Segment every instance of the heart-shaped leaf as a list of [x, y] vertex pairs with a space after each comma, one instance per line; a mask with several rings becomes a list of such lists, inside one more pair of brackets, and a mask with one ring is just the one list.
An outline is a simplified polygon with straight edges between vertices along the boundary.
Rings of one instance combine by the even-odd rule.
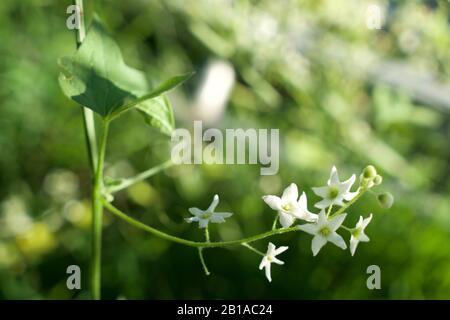
[[88, 30], [86, 37], [74, 56], [61, 58], [59, 61], [62, 71], [59, 77], [59, 83], [65, 95], [85, 107], [89, 108], [103, 117], [114, 118], [126, 111], [135, 108], [139, 109], [146, 118], [147, 123], [159, 129], [166, 134], [170, 134], [174, 127], [172, 108], [166, 98], [159, 97], [165, 92], [172, 89], [187, 79], [191, 74], [176, 76], [165, 81], [152, 90], [150, 90], [143, 72], [128, 66], [124, 63], [120, 49], [117, 44], [104, 28], [98, 17], [94, 16], [93, 20]]
[[59, 82], [64, 93], [70, 98], [82, 105], [105, 117], [122, 106], [127, 104], [131, 101], [137, 99], [140, 93], [148, 92], [148, 86], [144, 75], [141, 71], [128, 67], [124, 62], [119, 47], [102, 25], [98, 18], [95, 16], [83, 42], [77, 51], [74, 57], [67, 57], [60, 59], [60, 64], [63, 70], [59, 78]]

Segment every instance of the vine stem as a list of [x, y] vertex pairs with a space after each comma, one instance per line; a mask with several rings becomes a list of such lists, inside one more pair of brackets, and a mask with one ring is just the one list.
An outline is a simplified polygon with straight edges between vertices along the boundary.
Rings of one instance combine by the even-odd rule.
[[156, 236], [160, 238], [190, 247], [200, 247], [205, 248], [222, 247], [234, 245], [240, 245], [243, 243], [248, 243], [257, 241], [275, 235], [282, 234], [299, 230], [296, 226], [288, 228], [280, 228], [238, 240], [224, 241], [201, 242], [184, 239], [166, 233], [155, 228], [149, 226], [127, 215], [104, 199], [102, 197], [103, 206], [110, 212], [131, 225]]
[[[287, 228], [278, 228], [246, 238], [236, 240], [212, 242], [208, 241], [202, 242], [194, 241], [174, 236], [147, 225], [129, 216], [117, 208], [102, 197], [101, 200], [105, 208], [114, 215], [131, 225], [156, 236], [163, 239], [190, 247], [204, 248], [222, 247], [236, 245], [242, 245], [249, 248], [248, 243], [253, 242], [276, 235], [287, 233], [295, 231], [299, 231], [298, 226], [295, 226]], [[350, 206], [363, 194], [368, 190], [365, 188], [361, 188], [356, 196], [333, 214], [329, 217], [331, 218], [340, 214], [346, 210]]]
[[93, 216], [92, 227], [92, 244], [91, 277], [91, 282], [92, 298], [98, 301], [101, 297], [101, 256], [102, 228], [103, 206], [102, 197], [103, 185], [103, 171], [107, 139], [109, 128], [109, 121], [105, 119], [103, 131], [100, 143], [100, 148], [98, 156], [98, 163], [96, 168], [92, 199]]
[[121, 183], [116, 186], [111, 186], [113, 187], [108, 188], [109, 193], [114, 193], [127, 188], [132, 185], [136, 183], [144, 180], [154, 175], [163, 170], [172, 166], [173, 164], [171, 160], [168, 160], [158, 165], [140, 173], [137, 175], [133, 177], [124, 179]]
[[[82, 106], [82, 112], [84, 133], [86, 142], [89, 160], [92, 172], [95, 172], [97, 163], [98, 161], [97, 157], [98, 151], [95, 126], [94, 115], [93, 111], [89, 109]], [[74, 0], [73, 2], [78, 8], [76, 12], [79, 13], [78, 22], [75, 35], [76, 43], [77, 48], [79, 48], [84, 40], [86, 35], [86, 31], [84, 19], [84, 13], [83, 0]]]
[[[94, 177], [93, 181], [92, 202], [92, 239], [91, 280], [91, 295], [93, 299], [100, 299], [101, 269], [101, 238], [102, 206], [100, 201], [101, 193], [101, 189], [102, 173], [99, 169], [99, 161], [94, 114], [92, 110], [82, 106], [83, 127], [89, 161], [91, 172]], [[77, 6], [78, 22], [75, 35], [77, 49], [80, 47], [86, 35], [86, 30], [85, 26], [83, 0], [74, 0], [73, 4]]]

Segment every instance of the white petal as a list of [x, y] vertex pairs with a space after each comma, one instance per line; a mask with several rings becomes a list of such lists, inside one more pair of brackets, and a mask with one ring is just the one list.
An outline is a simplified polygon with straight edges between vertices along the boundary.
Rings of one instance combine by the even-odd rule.
[[262, 197], [265, 203], [269, 205], [273, 210], [281, 210], [281, 202], [282, 204], [281, 198], [278, 197], [273, 195], [267, 195]]
[[305, 210], [307, 210], [307, 196], [305, 192], [303, 192], [300, 197], [298, 201], [298, 203], [301, 208]]
[[370, 216], [362, 221], [362, 228], [365, 229], [370, 222], [371, 222], [372, 218], [373, 215], [371, 213]]
[[340, 184], [339, 189], [342, 192], [349, 192], [349, 191], [354, 183], [356, 179], [356, 175], [354, 173], [349, 179], [345, 181]]
[[327, 224], [328, 224], [328, 218], [326, 214], [324, 209], [323, 209], [319, 212], [318, 217], [318, 225], [321, 226]]
[[327, 240], [331, 242], [337, 246], [343, 249], [346, 249], [347, 247], [346, 243], [345, 242], [342, 237], [338, 234], [334, 232], [328, 236]]
[[310, 212], [307, 208], [307, 198], [305, 193], [303, 192], [299, 200], [295, 209], [292, 213], [295, 217], [311, 222], [312, 221], [316, 221], [317, 217], [318, 216]]
[[354, 256], [354, 254], [358, 245], [359, 242], [358, 239], [353, 236], [351, 236], [350, 241], [350, 251], [352, 256]]
[[344, 198], [343, 195], [338, 195], [337, 197], [332, 200], [331, 201], [332, 204], [336, 206], [342, 206], [340, 207], [344, 206], [344, 201], [343, 203]]
[[318, 215], [313, 213], [308, 212], [308, 213], [303, 219], [303, 220], [307, 220], [306, 221], [315, 223], [318, 222]]
[[220, 215], [214, 214], [213, 213], [210, 219], [211, 222], [214, 223], [224, 223], [225, 221], [224, 217]]
[[356, 192], [347, 192], [343, 194], [343, 198], [347, 201], [349, 201], [353, 199], [354, 197], [358, 195], [359, 191], [354, 191]]
[[318, 218], [317, 214], [312, 213], [308, 211], [304, 211], [299, 209], [293, 212], [292, 215], [299, 219], [301, 219], [310, 222], [317, 222]]
[[199, 219], [199, 228], [206, 228], [207, 224], [208, 226], [209, 221], [208, 219]]
[[333, 231], [337, 230], [341, 225], [345, 219], [347, 214], [345, 213], [343, 214], [341, 214], [335, 217], [328, 222], [328, 227]]
[[290, 227], [294, 222], [295, 218], [291, 215], [280, 211], [279, 214], [279, 219], [280, 223], [284, 229], [285, 228]]
[[279, 265], [283, 265], [284, 263], [284, 262], [274, 257], [273, 256], [272, 262], [278, 264]]
[[333, 201], [328, 199], [324, 199], [320, 201], [314, 204], [316, 205], [313, 205], [317, 208], [322, 209], [324, 209], [330, 206], [333, 202]]
[[285, 251], [290, 247], [287, 246], [282, 246], [280, 247], [275, 250], [274, 251], [274, 255], [278, 255]]
[[361, 228], [362, 226], [363, 221], [363, 217], [361, 216], [360, 216], [358, 221], [355, 227], [355, 229]]
[[271, 265], [270, 263], [266, 265], [265, 268], [265, 274], [267, 278], [269, 281], [270, 282], [272, 281], [271, 276]]
[[269, 242], [268, 247], [268, 249], [266, 255], [269, 256], [273, 256], [275, 251], [276, 247], [273, 243]]
[[214, 215], [217, 215], [222, 217], [224, 218], [228, 218], [232, 216], [233, 214], [234, 213], [226, 212], [214, 212], [213, 216]]
[[359, 237], [359, 241], [362, 242], [369, 242], [370, 240], [368, 236], [364, 233], [361, 233]]
[[264, 256], [259, 266], [260, 271], [261, 270], [268, 264], [270, 264], [266, 257]]
[[302, 224], [297, 226], [298, 229], [312, 235], [316, 235], [317, 233], [317, 229], [318, 229], [316, 224]]
[[185, 218], [185, 221], [189, 223], [195, 222], [199, 221], [199, 218], [197, 217], [192, 217], [188, 218]]
[[199, 216], [203, 214], [204, 212], [205, 211], [198, 209], [200, 208], [193, 207], [191, 208], [189, 208], [188, 211], [192, 214], [196, 216]]
[[322, 247], [326, 244], [327, 240], [324, 237], [317, 235], [313, 238], [311, 246], [312, 250], [314, 256], [316, 256]]
[[288, 202], [286, 203], [293, 202], [297, 202], [298, 196], [298, 189], [296, 185], [297, 184], [291, 183], [284, 191], [281, 198], [283, 203]]
[[327, 183], [329, 184], [327, 185], [333, 185], [340, 184], [340, 182], [337, 170], [335, 166], [333, 166], [331, 170], [330, 177]]
[[324, 186], [322, 187], [313, 187], [312, 189], [315, 194], [323, 198], [328, 198], [329, 191], [329, 187], [328, 186]]
[[216, 196], [215, 194], [212, 202], [206, 211], [214, 212], [214, 211], [216, 208], [219, 202], [219, 197], [216, 193]]

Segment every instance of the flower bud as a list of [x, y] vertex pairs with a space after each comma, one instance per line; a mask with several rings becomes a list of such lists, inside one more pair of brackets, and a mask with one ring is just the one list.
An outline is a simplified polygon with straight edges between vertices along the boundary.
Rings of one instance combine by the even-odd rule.
[[379, 185], [381, 184], [383, 180], [382, 176], [378, 175], [377, 175], [373, 178], [373, 182], [375, 185]]
[[392, 207], [394, 200], [394, 198], [392, 194], [388, 192], [377, 195], [377, 198], [379, 202], [381, 207], [384, 208], [388, 209], [388, 208]]
[[374, 166], [370, 165], [364, 169], [363, 174], [364, 177], [370, 179], [370, 178], [374, 178], [377, 174], [377, 172]]

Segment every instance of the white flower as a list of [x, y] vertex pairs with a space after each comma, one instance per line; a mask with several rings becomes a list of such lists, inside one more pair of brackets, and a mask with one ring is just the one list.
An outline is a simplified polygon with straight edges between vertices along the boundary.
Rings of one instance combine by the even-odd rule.
[[298, 190], [296, 184], [291, 183], [284, 191], [281, 197], [270, 195], [263, 196], [263, 200], [273, 209], [278, 211], [279, 215], [279, 219], [281, 224], [284, 228], [291, 226], [294, 222], [296, 218], [305, 220], [311, 222], [317, 220], [317, 215], [312, 213], [308, 211], [307, 206], [307, 198], [304, 191], [298, 200]]
[[199, 223], [199, 228], [206, 228], [209, 222], [216, 223], [221, 223], [225, 222], [225, 218], [231, 217], [233, 213], [223, 212], [214, 212], [219, 202], [219, 196], [216, 194], [214, 197], [212, 202], [209, 207], [205, 210], [201, 210], [195, 207], [193, 208], [189, 208], [189, 212], [195, 216], [185, 219], [188, 223], [197, 222]]
[[284, 263], [284, 262], [276, 258], [276, 255], [280, 254], [288, 249], [288, 247], [286, 246], [282, 246], [277, 249], [275, 245], [270, 242], [268, 245], [268, 249], [266, 254], [263, 258], [259, 266], [260, 271], [261, 270], [265, 267], [265, 274], [270, 283], [272, 281], [271, 276], [271, 263], [275, 263], [281, 265], [285, 264]]
[[319, 214], [317, 223], [299, 225], [298, 229], [306, 232], [314, 236], [311, 247], [314, 257], [320, 250], [328, 241], [343, 249], [347, 249], [346, 243], [340, 235], [335, 232], [341, 225], [346, 217], [345, 213], [337, 216], [329, 220], [323, 209]]
[[340, 182], [337, 170], [335, 166], [333, 166], [331, 172], [329, 180], [327, 182], [327, 186], [319, 187], [313, 187], [312, 189], [315, 194], [323, 198], [324, 199], [315, 204], [315, 207], [322, 209], [329, 207], [331, 205], [344, 206], [343, 200], [349, 201], [356, 196], [357, 192], [350, 192], [350, 190], [355, 181], [356, 177], [354, 173], [347, 181]]
[[353, 256], [360, 241], [361, 242], [369, 242], [369, 238], [364, 232], [365, 229], [370, 222], [372, 218], [372, 213], [368, 218], [364, 219], [361, 215], [359, 219], [359, 220], [354, 229], [353, 228], [351, 232], [350, 245], [350, 249], [352, 256]]

